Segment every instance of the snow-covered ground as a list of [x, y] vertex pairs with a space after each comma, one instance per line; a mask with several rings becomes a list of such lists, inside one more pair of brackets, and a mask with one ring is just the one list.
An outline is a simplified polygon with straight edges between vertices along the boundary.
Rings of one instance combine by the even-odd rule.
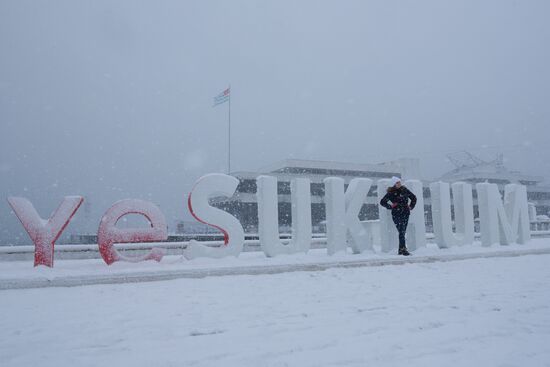
[[0, 290], [12, 288], [31, 288], [47, 286], [71, 286], [85, 284], [102, 284], [171, 279], [220, 275], [266, 274], [292, 271], [317, 270], [339, 267], [375, 266], [408, 262], [422, 262], [445, 261], [477, 257], [512, 256], [529, 253], [550, 253], [550, 238], [537, 238], [524, 245], [516, 245], [483, 247], [477, 242], [472, 245], [439, 249], [435, 244], [431, 244], [414, 252], [414, 256], [408, 257], [399, 256], [394, 253], [367, 253], [360, 254], [340, 253], [328, 257], [326, 249], [311, 250], [306, 254], [281, 255], [273, 258], [267, 258], [261, 251], [241, 253], [239, 257], [228, 257], [221, 259], [198, 258], [190, 261], [181, 256], [167, 256], [159, 263], [152, 261], [139, 263], [117, 262], [108, 267], [101, 259], [73, 260], [56, 260], [54, 268], [40, 267], [34, 268], [32, 260], [18, 261], [0, 261]]
[[336, 269], [319, 272], [294, 272], [270, 275], [209, 277], [201, 279], [181, 279], [158, 282], [12, 290], [0, 291], [0, 366], [366, 366], [550, 366], [550, 254], [504, 258], [484, 258], [462, 261]]

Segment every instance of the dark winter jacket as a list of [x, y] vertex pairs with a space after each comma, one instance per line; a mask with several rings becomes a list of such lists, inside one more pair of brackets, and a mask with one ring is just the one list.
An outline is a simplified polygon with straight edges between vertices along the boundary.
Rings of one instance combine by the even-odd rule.
[[[411, 210], [415, 207], [417, 200], [416, 196], [409, 190], [404, 186], [399, 187], [401, 188], [392, 187], [388, 188], [388, 191], [384, 197], [380, 200], [380, 205], [388, 209], [392, 209], [392, 216], [396, 216], [409, 215]], [[410, 204], [408, 203], [410, 198]]]

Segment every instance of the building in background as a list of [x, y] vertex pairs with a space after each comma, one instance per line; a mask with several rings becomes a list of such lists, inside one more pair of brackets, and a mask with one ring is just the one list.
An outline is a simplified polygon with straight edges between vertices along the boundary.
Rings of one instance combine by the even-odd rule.
[[[432, 181], [421, 179], [419, 160], [414, 158], [404, 158], [399, 160], [374, 164], [360, 164], [340, 162], [288, 159], [277, 163], [255, 172], [236, 172], [231, 175], [239, 179], [240, 183], [234, 196], [230, 198], [218, 198], [213, 200], [213, 205], [229, 212], [241, 221], [246, 233], [257, 233], [258, 215], [256, 192], [256, 178], [260, 175], [269, 175], [278, 178], [279, 218], [280, 232], [289, 234], [292, 221], [291, 212], [290, 180], [298, 177], [311, 179], [312, 223], [314, 232], [324, 232], [325, 211], [323, 178], [334, 176], [344, 178], [346, 186], [351, 179], [359, 177], [371, 178], [374, 182], [359, 215], [360, 220], [378, 220], [377, 180], [397, 176], [405, 179], [420, 179], [423, 183], [424, 211], [427, 232], [432, 232], [431, 199], [429, 185]], [[501, 193], [504, 193], [504, 185], [511, 183], [518, 183], [527, 186], [528, 200], [533, 208], [531, 221], [533, 228], [548, 227], [548, 215], [550, 211], [550, 186], [542, 184], [543, 177], [528, 175], [509, 170], [504, 165], [503, 156], [499, 155], [495, 160], [486, 162], [467, 152], [459, 152], [447, 156], [456, 168], [444, 174], [437, 180], [450, 183], [462, 181], [473, 185], [474, 213], [477, 222], [478, 215], [476, 183], [486, 182], [497, 184]]]
[[439, 180], [445, 182], [456, 182], [460, 181], [470, 183], [474, 186], [474, 209], [475, 217], [478, 218], [477, 203], [477, 197], [475, 189], [475, 184], [485, 182], [497, 184], [501, 193], [504, 193], [504, 185], [512, 183], [518, 183], [526, 186], [527, 190], [528, 201], [534, 205], [537, 215], [547, 215], [550, 211], [550, 186], [542, 184], [545, 179], [541, 176], [536, 176], [528, 175], [515, 171], [508, 170], [504, 165], [503, 155], [499, 154], [495, 160], [491, 161], [484, 161], [470, 153], [464, 151], [448, 155], [449, 160], [454, 164], [456, 168], [440, 177]]
[[420, 177], [420, 165], [417, 159], [408, 158], [377, 164], [361, 164], [338, 162], [289, 159], [277, 163], [255, 172], [236, 172], [231, 174], [240, 181], [235, 195], [229, 199], [225, 198], [214, 199], [212, 205], [227, 211], [239, 219], [247, 233], [256, 233], [258, 229], [258, 210], [256, 194], [256, 178], [261, 175], [275, 176], [278, 180], [279, 214], [279, 223], [281, 232], [288, 232], [292, 223], [291, 210], [290, 181], [294, 178], [309, 178], [311, 182], [312, 222], [314, 232], [324, 232], [325, 211], [324, 196], [324, 185], [323, 180], [328, 177], [340, 177], [344, 179], [346, 188], [352, 178], [369, 178], [374, 181], [366, 201], [361, 210], [359, 216], [361, 220], [378, 219], [377, 180], [396, 176], [407, 179]]
[[[379, 206], [377, 197], [377, 183], [379, 179], [389, 178], [396, 176], [406, 179], [419, 179], [423, 183], [424, 213], [427, 231], [432, 233], [431, 198], [429, 185], [432, 181], [422, 180], [419, 159], [404, 158], [399, 160], [373, 164], [362, 164], [326, 161], [287, 159], [254, 172], [236, 172], [231, 174], [240, 181], [235, 194], [230, 198], [212, 198], [211, 204], [234, 215], [242, 224], [248, 239], [257, 239], [258, 221], [258, 210], [256, 194], [256, 178], [262, 174], [276, 177], [278, 182], [279, 220], [280, 231], [283, 236], [289, 234], [292, 225], [290, 182], [293, 178], [307, 178], [311, 180], [312, 223], [314, 233], [325, 233], [324, 178], [329, 177], [340, 177], [344, 179], [346, 187], [353, 178], [371, 178], [373, 183], [359, 215], [360, 220], [376, 220], [379, 216]], [[469, 183], [473, 185], [474, 215], [476, 222], [476, 231], [479, 229], [476, 183], [486, 182], [497, 184], [503, 195], [505, 184], [516, 183], [526, 185], [529, 204], [529, 212], [532, 230], [550, 230], [550, 185], [543, 185], [543, 177], [528, 175], [509, 170], [504, 165], [502, 155], [492, 161], [484, 161], [467, 152], [460, 152], [448, 156], [456, 168], [444, 174], [436, 180], [451, 183], [460, 181]], [[177, 221], [173, 232], [169, 235], [169, 241], [181, 241], [195, 238], [221, 239], [221, 232], [214, 227], [194, 221]], [[69, 243], [97, 243], [96, 235], [85, 235], [77, 234], [70, 237]]]

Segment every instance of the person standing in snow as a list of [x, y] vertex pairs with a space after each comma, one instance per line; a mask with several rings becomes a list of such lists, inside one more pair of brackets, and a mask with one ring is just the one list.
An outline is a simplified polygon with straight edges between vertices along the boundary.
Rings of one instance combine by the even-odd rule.
[[380, 200], [380, 205], [392, 211], [392, 218], [399, 234], [399, 247], [398, 254], [406, 256], [410, 255], [407, 249], [405, 239], [406, 231], [411, 210], [413, 210], [416, 204], [417, 200], [416, 196], [401, 183], [401, 179], [394, 176], [391, 180], [393, 185], [387, 189], [387, 194]]

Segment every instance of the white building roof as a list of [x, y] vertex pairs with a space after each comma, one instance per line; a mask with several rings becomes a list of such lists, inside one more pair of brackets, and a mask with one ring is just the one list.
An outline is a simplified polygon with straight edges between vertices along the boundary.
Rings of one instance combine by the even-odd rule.
[[375, 164], [355, 163], [330, 161], [312, 160], [290, 159], [286, 159], [264, 167], [260, 171], [267, 173], [275, 173], [279, 172], [283, 173], [289, 169], [296, 168], [327, 170], [348, 171], [359, 171], [366, 172], [370, 171], [384, 173], [393, 174], [391, 173], [399, 174], [401, 170], [398, 164], [393, 164], [391, 162], [380, 164]]
[[536, 176], [523, 174], [519, 172], [507, 170], [505, 167], [491, 162], [492, 163], [483, 164], [473, 167], [465, 167], [457, 168], [443, 175], [439, 180], [446, 181], [457, 181], [466, 180], [477, 181], [492, 180], [507, 181], [511, 183], [520, 183], [530, 185], [538, 184], [545, 179], [541, 176]]

